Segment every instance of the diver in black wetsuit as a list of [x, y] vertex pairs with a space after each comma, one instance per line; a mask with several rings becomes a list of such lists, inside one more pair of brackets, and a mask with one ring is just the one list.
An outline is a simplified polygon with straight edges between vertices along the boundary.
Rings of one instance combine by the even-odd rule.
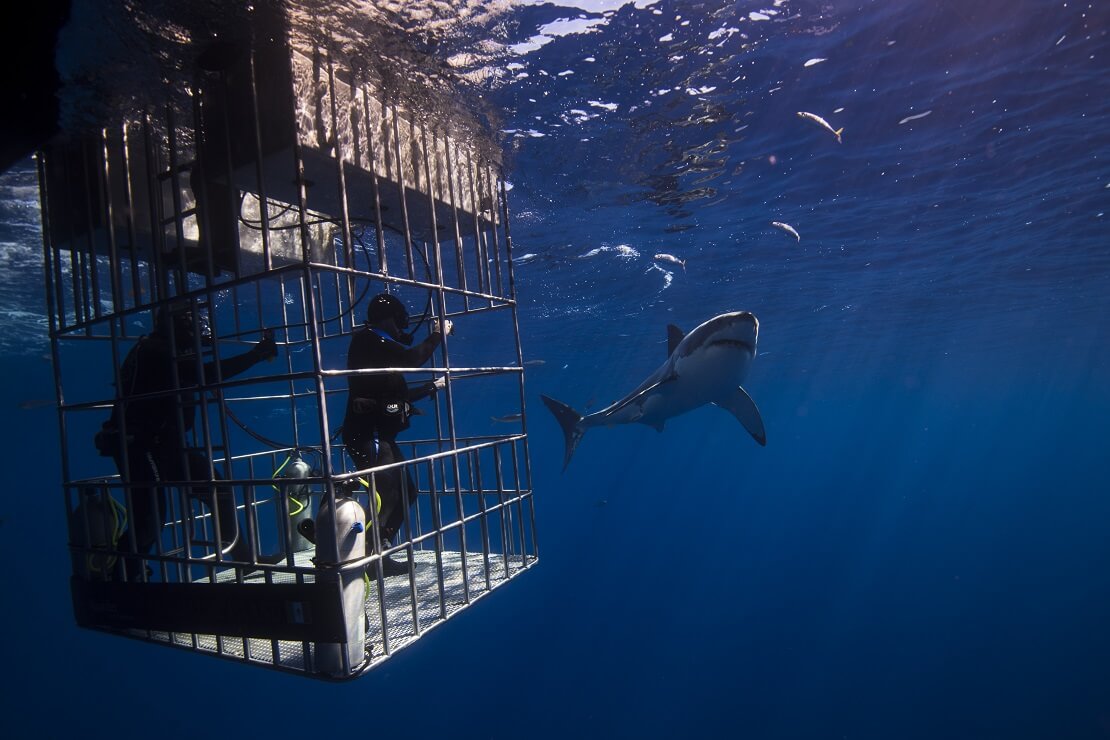
[[[203, 451], [189, 447], [188, 438], [194, 426], [198, 382], [197, 339], [207, 344], [212, 339], [205, 322], [186, 305], [176, 305], [159, 310], [154, 331], [140, 339], [127, 355], [120, 370], [121, 385], [109, 420], [95, 440], [102, 455], [114, 457], [123, 481], [131, 485], [130, 527], [134, 532], [137, 554], [148, 554], [157, 539], [168, 503], [166, 490], [161, 481], [207, 481], [220, 478]], [[262, 360], [277, 357], [272, 330], [265, 330], [259, 343], [245, 353], [221, 360], [217, 355], [203, 366], [203, 384], [236, 376]], [[232, 544], [224, 559], [253, 563], [250, 545], [239, 535], [234, 498], [228, 486], [215, 489], [220, 538], [224, 550]], [[209, 493], [198, 485], [191, 493], [211, 506]], [[119, 539], [119, 549], [130, 549], [131, 532], [124, 532]], [[133, 579], [138, 563], [133, 560], [126, 563]], [[259, 562], [272, 562], [272, 558], [262, 558]]]
[[[349, 390], [346, 412], [342, 427], [343, 442], [359, 470], [405, 460], [395, 440], [400, 432], [408, 428], [412, 402], [430, 396], [443, 386], [443, 379], [409, 387], [401, 372], [348, 376]], [[410, 348], [413, 338], [406, 332], [409, 322], [408, 312], [396, 297], [383, 293], [371, 300], [367, 314], [367, 326], [353, 334], [348, 354], [348, 369], [360, 369], [422, 366], [442, 343], [444, 335], [435, 321], [427, 339]], [[396, 468], [375, 474], [376, 489], [382, 501], [378, 519], [383, 547], [388, 547], [402, 527], [407, 507], [417, 500], [417, 487], [408, 468]], [[384, 575], [407, 574], [408, 566], [385, 557], [382, 562]], [[450, 321], [443, 321], [447, 334], [451, 331]], [[372, 538], [367, 537], [368, 551], [372, 548]]]

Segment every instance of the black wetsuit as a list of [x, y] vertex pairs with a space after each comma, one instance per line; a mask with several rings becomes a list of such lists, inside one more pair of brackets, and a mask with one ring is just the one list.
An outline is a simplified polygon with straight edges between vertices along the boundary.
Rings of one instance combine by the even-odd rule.
[[[345, 417], [342, 425], [343, 441], [358, 470], [403, 461], [404, 457], [395, 441], [398, 434], [409, 426], [411, 403], [430, 395], [436, 390], [432, 382], [412, 387], [408, 386], [401, 372], [348, 377], [349, 391]], [[364, 328], [353, 334], [348, 355], [348, 369], [361, 369], [423, 366], [442, 341], [442, 334], [435, 332], [417, 346], [409, 348], [396, 341], [380, 329]], [[381, 537], [393, 541], [403, 522], [407, 506], [417, 501], [417, 487], [408, 468], [396, 468], [375, 475], [376, 490], [381, 498], [381, 510], [378, 518]]]
[[[115, 403], [109, 425], [122, 432], [122, 421], [126, 420], [127, 468], [125, 472], [122, 446], [117, 441], [112, 455], [124, 481], [131, 484], [129, 527], [134, 531], [136, 550], [139, 554], [149, 553], [158, 536], [168, 503], [166, 482], [209, 481], [222, 479], [203, 451], [189, 448], [187, 441], [194, 426], [197, 401], [198, 369], [195, 355], [179, 353], [175, 360], [171, 341], [157, 332], [141, 339], [129, 352], [121, 369], [120, 401]], [[233, 494], [227, 486], [215, 488], [221, 542], [232, 543], [238, 530]], [[242, 373], [260, 359], [255, 351], [219, 361], [223, 379]], [[249, 548], [240, 537], [228, 557], [249, 562]], [[210, 507], [212, 503], [212, 487], [193, 486], [191, 492]], [[215, 382], [217, 375], [216, 360], [203, 365], [205, 382]], [[130, 531], [125, 531], [119, 541], [119, 549], [130, 550]], [[153, 393], [164, 393], [150, 398], [127, 400], [131, 397]], [[175, 361], [177, 366], [176, 387], [174, 372]]]

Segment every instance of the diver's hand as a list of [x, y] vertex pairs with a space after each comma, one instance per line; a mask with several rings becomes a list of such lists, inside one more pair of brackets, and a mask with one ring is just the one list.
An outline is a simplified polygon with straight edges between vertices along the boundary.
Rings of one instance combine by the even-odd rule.
[[441, 333], [445, 335], [450, 335], [453, 331], [453, 323], [448, 319], [433, 319], [431, 326], [431, 333]]
[[427, 397], [434, 396], [438, 391], [443, 390], [446, 386], [446, 381], [445, 376], [442, 376], [426, 383], [422, 387], [422, 397]]
[[273, 329], [264, 329], [260, 341], [252, 350], [255, 356], [255, 362], [263, 360], [271, 361], [277, 357], [277, 351]]

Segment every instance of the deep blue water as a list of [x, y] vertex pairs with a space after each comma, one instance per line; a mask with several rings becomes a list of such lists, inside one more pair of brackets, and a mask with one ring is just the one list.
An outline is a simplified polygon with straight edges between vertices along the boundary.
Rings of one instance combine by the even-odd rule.
[[[541, 555], [540, 565], [354, 684], [328, 685], [76, 629], [72, 624], [54, 409], [32, 403], [54, 395], [45, 325], [34, 176], [28, 163], [0, 179], [2, 402], [9, 485], [0, 526], [8, 665], [2, 726], [5, 737], [84, 735], [165, 738], [274, 733], [398, 737], [1093, 738], [1110, 736], [1110, 292], [1110, 70], [1106, 3], [989, 2], [663, 3], [622, 6], [591, 29], [497, 61], [502, 76], [478, 84], [505, 131], [524, 354], [545, 363], [528, 369], [529, 420]], [[564, 474], [561, 435], [536, 394], [595, 409], [628, 392], [664, 360], [667, 322], [689, 329], [712, 314], [747, 309], [761, 318], [760, 351], [745, 386], [761, 408], [770, 441], [760, 449], [727, 414], [707, 407], [670, 421], [665, 432], [627, 426], [589, 431]], [[497, 27], [509, 43], [525, 42], [550, 20], [579, 12], [524, 5]], [[815, 111], [843, 130], [843, 143], [794, 113]], [[651, 260], [660, 251], [686, 259], [686, 271]], [[796, 226], [801, 242], [770, 226], [772, 219]]]

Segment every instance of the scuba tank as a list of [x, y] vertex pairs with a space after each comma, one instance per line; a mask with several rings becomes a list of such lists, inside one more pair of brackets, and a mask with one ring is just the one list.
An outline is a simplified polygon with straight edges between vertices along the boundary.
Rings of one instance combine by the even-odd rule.
[[[366, 523], [365, 510], [355, 499], [336, 491], [334, 512], [326, 495], [322, 498], [315, 524], [317, 581], [323, 583], [340, 583], [347, 634], [346, 643], [315, 643], [316, 669], [320, 672], [338, 676], [346, 675], [362, 664], [365, 657], [366, 624], [364, 568], [340, 569], [340, 564], [365, 557]], [[344, 650], [347, 657], [347, 671], [343, 664]]]
[[311, 466], [295, 452], [275, 471], [274, 478], [282, 481], [274, 486], [287, 498], [289, 509], [289, 532], [293, 553], [311, 549], [313, 543], [301, 533], [300, 523], [311, 518], [311, 494], [304, 480], [312, 474]]
[[89, 487], [82, 490], [79, 502], [70, 519], [71, 544], [86, 551], [78, 556], [75, 572], [90, 580], [109, 580], [118, 558], [113, 551], [117, 549], [119, 540], [127, 524], [126, 510], [105, 490]]

